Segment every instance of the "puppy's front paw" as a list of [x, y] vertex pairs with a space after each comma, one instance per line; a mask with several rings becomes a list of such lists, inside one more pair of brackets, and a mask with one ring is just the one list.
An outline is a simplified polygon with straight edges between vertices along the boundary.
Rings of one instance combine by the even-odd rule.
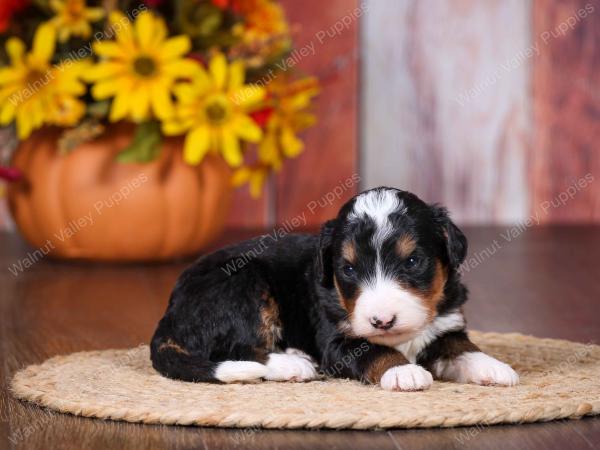
[[441, 361], [436, 364], [436, 375], [445, 380], [454, 381], [461, 383], [473, 383], [481, 385], [489, 385], [512, 386], [519, 384], [519, 376], [510, 366], [482, 352], [469, 352], [461, 355], [455, 359], [450, 361]]
[[384, 390], [401, 391], [415, 391], [428, 389], [434, 380], [430, 372], [415, 364], [404, 364], [406, 365], [396, 366], [389, 369], [384, 373], [380, 381], [380, 385]]
[[311, 358], [305, 354], [300, 355], [291, 351], [284, 353], [271, 353], [266, 364], [268, 370], [265, 379], [273, 381], [305, 381], [317, 378], [317, 373]]

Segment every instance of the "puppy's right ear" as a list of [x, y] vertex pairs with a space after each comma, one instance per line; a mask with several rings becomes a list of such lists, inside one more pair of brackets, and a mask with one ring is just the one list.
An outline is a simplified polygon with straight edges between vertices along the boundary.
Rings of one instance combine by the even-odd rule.
[[322, 286], [329, 289], [333, 288], [333, 262], [332, 247], [333, 233], [338, 221], [334, 219], [329, 221], [322, 225], [320, 234], [316, 261], [315, 262], [315, 274], [318, 281]]

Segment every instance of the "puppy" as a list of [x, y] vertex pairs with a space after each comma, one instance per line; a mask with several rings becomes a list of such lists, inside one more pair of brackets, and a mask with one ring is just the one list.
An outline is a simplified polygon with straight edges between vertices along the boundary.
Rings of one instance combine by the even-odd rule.
[[410, 391], [428, 389], [434, 378], [462, 383], [510, 386], [518, 384], [518, 375], [511, 367], [483, 353], [467, 336], [462, 308], [468, 296], [457, 269], [467, 254], [466, 238], [450, 219], [445, 208], [427, 204], [409, 192], [383, 187], [362, 192], [344, 205], [336, 218], [324, 224], [319, 235], [263, 236], [228, 247], [201, 258], [181, 275], [174, 289], [165, 315], [160, 322], [151, 343], [151, 357], [154, 368], [166, 377], [193, 382], [304, 381], [318, 378], [317, 367], [326, 375], [353, 379], [389, 390]]

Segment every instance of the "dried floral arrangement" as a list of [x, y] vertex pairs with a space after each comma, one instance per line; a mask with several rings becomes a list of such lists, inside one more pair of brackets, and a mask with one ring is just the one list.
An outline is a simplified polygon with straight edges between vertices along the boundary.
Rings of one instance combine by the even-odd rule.
[[[319, 88], [315, 78], [289, 73], [280, 62], [292, 51], [291, 32], [280, 4], [272, 0], [103, 0], [3, 0], [0, 4], [0, 125], [13, 128], [17, 140], [27, 139], [33, 131], [44, 126], [62, 127], [63, 131], [59, 147], [66, 153], [81, 143], [102, 134], [111, 123], [125, 121], [135, 123], [137, 127], [131, 143], [117, 158], [122, 162], [145, 162], [155, 159], [165, 136], [184, 136], [183, 158], [190, 165], [199, 165], [208, 152], [218, 153], [234, 170], [233, 183], [237, 185], [248, 183], [253, 196], [259, 196], [269, 174], [280, 169], [285, 159], [297, 156], [304, 148], [298, 133], [316, 123], [310, 106]], [[19, 177], [10, 167], [0, 167], [0, 176], [10, 180]]]

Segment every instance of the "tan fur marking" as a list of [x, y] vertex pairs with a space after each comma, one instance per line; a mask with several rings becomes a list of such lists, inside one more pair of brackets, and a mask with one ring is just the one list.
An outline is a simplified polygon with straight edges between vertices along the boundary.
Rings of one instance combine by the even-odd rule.
[[170, 338], [165, 342], [160, 344], [158, 351], [163, 351], [168, 348], [182, 354], [189, 355], [189, 352], [176, 343]]
[[342, 294], [336, 277], [334, 275], [334, 285], [338, 294], [340, 304], [348, 313], [349, 316], [353, 313], [356, 301], [360, 295], [361, 291], [359, 287], [356, 288], [356, 293], [354, 297], [350, 298], [345, 298]]
[[367, 381], [374, 384], [379, 383], [384, 373], [390, 368], [401, 365], [408, 364], [408, 360], [399, 352], [391, 350], [376, 357], [372, 362], [365, 374]]
[[404, 235], [398, 239], [396, 243], [396, 251], [398, 255], [402, 258], [407, 258], [412, 254], [416, 247], [416, 242], [410, 235]]
[[356, 251], [354, 243], [350, 241], [345, 241], [342, 246], [342, 255], [347, 261], [351, 263], [355, 263], [357, 259]]
[[279, 315], [279, 308], [274, 298], [267, 293], [264, 293], [261, 298], [262, 301], [260, 307], [261, 324], [260, 324], [258, 332], [259, 336], [264, 340], [266, 350], [270, 352], [274, 351], [282, 337], [282, 326]]
[[447, 271], [440, 261], [436, 259], [435, 268], [435, 273], [429, 290], [425, 292], [411, 288], [406, 288], [409, 290], [416, 296], [422, 300], [423, 306], [427, 307], [429, 320], [433, 320], [437, 313], [437, 307], [444, 297], [444, 290], [447, 279]]

